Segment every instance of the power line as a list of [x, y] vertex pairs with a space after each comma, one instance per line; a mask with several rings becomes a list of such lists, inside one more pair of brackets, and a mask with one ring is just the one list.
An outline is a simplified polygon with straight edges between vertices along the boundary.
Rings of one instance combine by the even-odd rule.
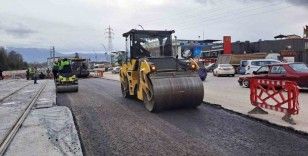
[[[181, 24], [180, 28], [178, 27], [177, 29], [185, 30], [185, 29], [193, 27], [196, 27], [196, 25], [200, 26], [200, 24], [205, 23], [209, 24], [207, 23], [210, 21], [224, 20], [227, 18], [229, 18], [229, 16], [240, 15], [239, 18], [241, 18], [241, 13], [250, 13], [255, 10], [257, 11], [261, 9], [268, 8], [274, 6], [278, 6], [282, 3], [273, 2], [266, 5], [255, 7], [257, 6], [246, 6], [239, 8], [237, 8], [230, 10], [219, 12], [219, 11], [211, 16], [208, 16], [205, 18], [200, 17], [196, 16], [193, 17], [197, 18], [200, 20], [197, 22], [189, 22], [195, 18], [189, 18], [184, 20], [185, 22], [185, 24], [181, 23], [180, 26]], [[174, 25], [174, 23], [173, 23], [168, 26], [167, 24], [167, 27]], [[210, 14], [205, 14], [208, 15], [212, 15]], [[181, 20], [182, 23], [184, 21], [182, 20]], [[275, 10], [275, 9], [276, 8], [272, 9]], [[280, 7], [279, 9], [281, 9]], [[211, 13], [213, 13], [212, 11]], [[215, 21], [214, 23], [216, 23]], [[161, 23], [160, 25], [162, 25]]]
[[[176, 16], [170, 17], [168, 17], [164, 19], [158, 19], [150, 21], [145, 22], [148, 23], [156, 23], [165, 22], [165, 20], [168, 24], [170, 21], [170, 19], [174, 19], [179, 18], [179, 21], [183, 22], [183, 18], [185, 18], [185, 21], [189, 20], [193, 20], [194, 18], [199, 19], [205, 18], [204, 17], [205, 14], [205, 17], [214, 15], [218, 13], [219, 14], [223, 13], [224, 14], [226, 12], [231, 12], [229, 11], [231, 10], [225, 9], [229, 7], [229, 5], [226, 6], [217, 8], [206, 10], [203, 7], [194, 9], [190, 9], [190, 11], [183, 12], [181, 13], [177, 13]], [[244, 8], [255, 7], [255, 5], [251, 5], [251, 6], [240, 7], [236, 7], [230, 6], [231, 9], [232, 7], [231, 11], [233, 10], [239, 10]], [[197, 12], [201, 11], [202, 9], [204, 12], [204, 14], [199, 14], [202, 16], [196, 16]], [[154, 19], [152, 18], [148, 17], [150, 18], [148, 19]], [[271, 3], [273, 3], [272, 1]], [[200, 6], [202, 6], [201, 4]]]
[[[277, 6], [277, 3], [268, 3], [270, 4], [259, 6], [258, 7], [252, 6], [246, 7], [246, 6], [232, 10], [229, 10], [225, 12], [220, 12], [219, 14], [215, 14], [204, 18], [200, 18], [200, 20], [198, 21], [198, 25], [199, 24], [219, 19], [225, 20], [224, 19], [229, 16], [240, 15], [247, 12], [249, 13], [253, 11], [257, 11], [261, 9], [268, 8], [273, 6]], [[189, 22], [187, 23], [189, 24], [183, 25], [182, 23], [181, 27], [188, 27], [194, 24], [195, 23]], [[279, 2], [278, 5], [280, 4]]]
[[[147, 18], [150, 20], [144, 21], [142, 22], [145, 24], [152, 24], [163, 21], [168, 21], [169, 23], [170, 19], [176, 19], [180, 17], [181, 18], [189, 16], [191, 17], [196, 15], [195, 14], [199, 11], [209, 12], [211, 13], [223, 10], [224, 9], [229, 6], [231, 7], [231, 5], [228, 5], [223, 7], [219, 7], [211, 9], [208, 10], [204, 9], [203, 5], [199, 5], [202, 7], [191, 9], [191, 8], [184, 10], [183, 10], [176, 12], [176, 16], [171, 16], [170, 18], [170, 16], [164, 19], [163, 19], [160, 17], [152, 18], [154, 17]], [[226, 2], [226, 0], [221, 0], [223, 1], [219, 3]]]
[[[271, 13], [276, 11], [280, 11], [286, 8], [292, 7], [290, 6], [292, 5], [289, 5], [285, 6], [277, 8], [264, 11], [251, 14], [252, 12], [247, 13], [249, 14], [243, 14], [239, 16], [231, 16], [228, 18], [222, 16], [221, 18], [212, 18], [199, 21], [200, 22], [199, 24], [201, 23], [214, 24], [219, 22], [231, 20], [235, 20], [236, 22], [236, 20], [248, 17], [262, 14]], [[180, 27], [179, 30], [184, 30], [198, 26], [199, 25], [193, 25], [192, 24], [182, 27]], [[258, 10], [257, 8], [256, 10]]]

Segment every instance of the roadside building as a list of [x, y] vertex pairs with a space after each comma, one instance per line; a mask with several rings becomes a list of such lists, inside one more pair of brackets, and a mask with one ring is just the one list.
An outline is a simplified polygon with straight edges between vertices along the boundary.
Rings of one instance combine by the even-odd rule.
[[263, 40], [265, 41], [260, 40], [256, 42], [251, 42], [247, 41], [243, 42], [234, 42], [232, 45], [232, 50], [234, 54], [253, 53], [259, 52], [274, 53], [279, 53], [282, 55], [294, 55], [294, 61], [299, 62], [303, 62], [307, 64], [308, 62], [308, 38], [302, 38], [298, 36], [294, 35], [290, 35], [283, 38], [274, 40]]
[[205, 40], [185, 40], [181, 39], [179, 40], [178, 41], [179, 51], [181, 56], [184, 57], [186, 57], [201, 58], [205, 55], [211, 55], [211, 53], [215, 53], [215, 55], [224, 49], [223, 48], [221, 44], [221, 43], [216, 44], [215, 42], [219, 42], [221, 40], [213, 40], [209, 39]]

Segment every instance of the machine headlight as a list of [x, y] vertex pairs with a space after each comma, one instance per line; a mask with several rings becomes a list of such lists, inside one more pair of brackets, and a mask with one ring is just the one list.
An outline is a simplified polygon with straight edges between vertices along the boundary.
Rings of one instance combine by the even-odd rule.
[[196, 70], [197, 66], [194, 64], [190, 64], [191, 71], [192, 70]]
[[150, 67], [151, 72], [156, 72], [157, 70], [156, 66], [153, 64], [151, 64]]

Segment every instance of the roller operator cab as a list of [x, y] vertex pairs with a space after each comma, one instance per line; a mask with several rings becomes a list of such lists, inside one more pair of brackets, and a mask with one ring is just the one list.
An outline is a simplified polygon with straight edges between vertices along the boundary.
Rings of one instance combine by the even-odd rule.
[[174, 31], [135, 30], [133, 30], [123, 34], [126, 40], [126, 56], [122, 63], [120, 71], [121, 87], [122, 93], [125, 98], [136, 98], [144, 102], [146, 109], [151, 112], [182, 107], [198, 107], [202, 102], [204, 94], [203, 84], [198, 75], [197, 71], [199, 67], [197, 63], [192, 59], [180, 60], [173, 54], [177, 54], [172, 50], [177, 48], [172, 46], [172, 35]]

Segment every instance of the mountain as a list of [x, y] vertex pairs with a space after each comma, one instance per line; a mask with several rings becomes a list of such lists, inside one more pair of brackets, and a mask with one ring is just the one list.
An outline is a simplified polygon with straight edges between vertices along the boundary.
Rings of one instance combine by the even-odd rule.
[[[33, 63], [36, 62], [40, 63], [45, 62], [48, 60], [46, 59], [50, 57], [50, 51], [49, 49], [39, 48], [17, 48], [9, 47], [8, 46], [7, 51], [13, 51], [13, 50], [22, 55], [24, 60], [29, 63]], [[102, 52], [97, 53], [89, 52], [83, 52], [78, 55], [82, 58], [91, 59], [89, 60], [96, 61], [108, 61], [110, 60], [110, 56], [109, 55]], [[62, 53], [56, 52], [55, 56], [58, 57], [70, 57], [75, 56], [75, 53]]]

